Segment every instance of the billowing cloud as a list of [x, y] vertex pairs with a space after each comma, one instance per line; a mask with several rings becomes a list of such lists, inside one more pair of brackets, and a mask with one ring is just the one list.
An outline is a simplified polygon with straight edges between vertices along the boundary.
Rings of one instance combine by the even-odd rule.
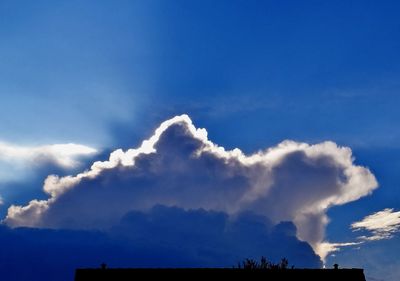
[[360, 221], [352, 223], [351, 228], [355, 231], [367, 231], [371, 233], [371, 235], [360, 236], [359, 239], [363, 240], [372, 241], [377, 240], [388, 239], [392, 238], [394, 234], [400, 231], [400, 211], [395, 212], [394, 209], [387, 208], [372, 214], [365, 217]]
[[78, 161], [79, 157], [90, 155], [96, 153], [96, 149], [83, 145], [71, 143], [27, 147], [29, 146], [21, 146], [0, 142], [0, 161], [8, 163], [17, 163], [22, 162], [31, 165], [36, 165], [41, 162], [52, 162], [62, 167], [69, 168], [76, 166], [79, 162]]
[[233, 217], [238, 213], [247, 210], [266, 217], [274, 224], [284, 221], [291, 221], [296, 225], [298, 238], [309, 243], [323, 259], [326, 252], [320, 251], [320, 244], [324, 243], [325, 227], [329, 220], [325, 212], [331, 207], [353, 201], [369, 194], [378, 186], [376, 179], [368, 169], [354, 164], [351, 149], [339, 146], [332, 142], [325, 142], [313, 145], [291, 141], [285, 141], [275, 146], [247, 156], [240, 149], [226, 150], [208, 140], [206, 129], [196, 129], [187, 115], [182, 115], [163, 122], [150, 139], [144, 141], [139, 148], [123, 151], [118, 149], [111, 154], [109, 160], [95, 162], [90, 169], [74, 176], [60, 177], [52, 175], [47, 178], [44, 185], [44, 190], [50, 197], [46, 200], [34, 200], [25, 206], [11, 206], [4, 222], [12, 227], [21, 226], [86, 229], [95, 228], [103, 229], [112, 225], [130, 210], [146, 211], [156, 205], [175, 206], [185, 209], [199, 209], [222, 211]]

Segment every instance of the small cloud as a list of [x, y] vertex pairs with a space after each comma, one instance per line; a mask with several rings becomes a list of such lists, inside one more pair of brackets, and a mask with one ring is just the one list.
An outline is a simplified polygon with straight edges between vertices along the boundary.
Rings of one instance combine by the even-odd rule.
[[354, 246], [358, 246], [352, 249], [360, 250], [360, 245], [366, 242], [371, 241], [375, 241], [392, 238], [394, 234], [400, 231], [400, 211], [394, 213], [394, 209], [387, 208], [383, 210], [365, 217], [360, 221], [352, 223], [350, 228], [354, 231], [367, 231], [371, 233], [370, 235], [362, 235], [357, 237], [358, 241], [352, 242], [337, 243], [323, 242], [319, 244], [316, 250], [320, 255], [322, 260], [324, 261], [328, 255], [334, 256], [335, 255], [330, 253], [339, 252], [343, 247]]
[[[6, 186], [10, 183], [18, 183], [30, 180], [50, 169], [60, 171], [60, 169], [70, 171], [81, 166], [85, 158], [91, 157], [98, 153], [96, 149], [85, 145], [72, 143], [44, 145], [40, 146], [23, 146], [0, 141], [0, 183], [2, 187]], [[5, 202], [0, 199], [0, 206]], [[42, 176], [40, 180], [42, 181]]]
[[392, 238], [395, 233], [399, 232], [400, 228], [400, 211], [394, 213], [394, 209], [387, 208], [383, 210], [365, 217], [360, 221], [352, 223], [351, 228], [355, 231], [369, 231], [372, 235], [364, 235], [357, 237], [361, 240], [368, 241], [373, 241]]
[[22, 146], [1, 142], [0, 143], [0, 162], [9, 163], [18, 165], [31, 164], [37, 165], [38, 163], [47, 162], [52, 162], [61, 167], [66, 168], [73, 168], [79, 164], [79, 157], [91, 155], [97, 152], [97, 150], [91, 147], [79, 144], [72, 143], [37, 146]]
[[333, 243], [327, 242], [323, 242], [319, 244], [317, 250], [316, 248], [316, 252], [320, 255], [321, 259], [325, 262], [325, 260], [328, 255], [335, 256], [334, 254], [330, 254], [339, 251], [344, 247], [354, 246], [362, 244], [362, 242], [345, 242]]

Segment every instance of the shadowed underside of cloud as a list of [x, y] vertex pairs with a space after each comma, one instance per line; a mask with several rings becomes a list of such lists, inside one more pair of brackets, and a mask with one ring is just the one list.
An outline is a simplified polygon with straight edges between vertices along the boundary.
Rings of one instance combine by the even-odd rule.
[[52, 175], [45, 180], [44, 189], [51, 197], [47, 200], [32, 200], [27, 206], [11, 206], [4, 222], [11, 227], [22, 226], [83, 229], [103, 229], [111, 226], [128, 212], [132, 210], [145, 211], [156, 205], [175, 206], [186, 209], [196, 209], [200, 208], [224, 212], [232, 217], [243, 211], [250, 211], [268, 218], [273, 225], [283, 221], [291, 221], [297, 226], [297, 238], [308, 242], [321, 257], [325, 258], [327, 246], [323, 248], [325, 227], [328, 222], [326, 212], [331, 206], [343, 204], [356, 200], [371, 193], [378, 185], [372, 173], [366, 168], [354, 165], [351, 150], [345, 147], [339, 147], [334, 143], [328, 142], [312, 145], [290, 141], [285, 141], [275, 146], [251, 155], [245, 155], [238, 149], [228, 151], [208, 140], [206, 129], [196, 129], [187, 115], [180, 115], [162, 123], [151, 138], [143, 142], [139, 148], [125, 151], [117, 150], [112, 153], [108, 161], [94, 163], [90, 169], [75, 176], [59, 177]]
[[248, 213], [239, 213], [233, 221], [226, 213], [201, 210], [186, 210], [170, 207], [157, 206], [145, 212], [135, 211], [129, 212], [113, 227], [105, 231], [33, 229], [22, 228], [10, 229], [6, 227], [0, 227], [0, 240], [3, 246], [0, 252], [0, 271], [3, 280], [72, 280], [74, 269], [78, 267], [98, 267], [102, 261], [113, 267], [232, 267], [245, 258], [258, 258], [263, 254], [275, 262], [286, 256], [295, 267], [319, 267], [321, 263], [319, 258], [307, 243], [299, 241], [295, 236], [296, 228], [292, 223], [286, 222], [273, 226], [267, 218]]

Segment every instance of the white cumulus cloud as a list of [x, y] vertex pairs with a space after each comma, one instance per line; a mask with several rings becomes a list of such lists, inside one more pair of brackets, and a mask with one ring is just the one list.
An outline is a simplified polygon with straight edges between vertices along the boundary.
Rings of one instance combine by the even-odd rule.
[[328, 141], [313, 145], [291, 141], [284, 141], [276, 146], [263, 150], [251, 155], [246, 155], [239, 149], [227, 150], [209, 140], [205, 129], [196, 129], [188, 115], [180, 115], [162, 123], [152, 136], [137, 148], [125, 151], [117, 150], [111, 153], [108, 161], [94, 162], [90, 169], [78, 174], [65, 177], [50, 175], [45, 181], [44, 190], [50, 197], [46, 200], [32, 200], [27, 206], [10, 206], [4, 222], [10, 226], [27, 226], [61, 228], [102, 228], [110, 226], [131, 210], [148, 210], [158, 204], [189, 209], [200, 208], [225, 212], [233, 216], [239, 212], [248, 210], [263, 215], [276, 224], [282, 221], [291, 221], [296, 225], [298, 238], [309, 243], [323, 259], [329, 250], [324, 244], [325, 228], [329, 220], [326, 213], [330, 207], [347, 203], [358, 199], [371, 193], [378, 185], [374, 176], [367, 168], [355, 165], [351, 149]]
[[394, 234], [400, 231], [400, 211], [395, 212], [394, 209], [388, 208], [385, 209], [372, 214], [365, 217], [360, 221], [352, 223], [351, 228], [355, 231], [360, 231], [364, 230], [370, 232], [371, 235], [360, 236], [359, 239], [364, 240], [372, 241], [392, 238]]

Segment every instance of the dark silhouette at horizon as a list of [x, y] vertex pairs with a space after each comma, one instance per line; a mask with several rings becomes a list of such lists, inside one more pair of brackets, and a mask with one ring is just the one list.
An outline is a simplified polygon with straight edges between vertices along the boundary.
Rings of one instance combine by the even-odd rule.
[[304, 268], [300, 269], [292, 267], [289, 268], [287, 259], [282, 259], [280, 263], [275, 264], [268, 261], [262, 257], [260, 262], [251, 259], [247, 259], [240, 263], [238, 267], [226, 268], [108, 268], [105, 263], [101, 264], [100, 268], [82, 268], [76, 269], [75, 276], [75, 281], [89, 281], [93, 280], [102, 281], [118, 281], [139, 280], [143, 278], [149, 279], [159, 277], [178, 280], [195, 276], [196, 279], [207, 278], [239, 278], [239, 280], [280, 280], [333, 281], [339, 280], [352, 281], [366, 281], [363, 269], [353, 268], [340, 268], [336, 263], [332, 269], [318, 269]]

